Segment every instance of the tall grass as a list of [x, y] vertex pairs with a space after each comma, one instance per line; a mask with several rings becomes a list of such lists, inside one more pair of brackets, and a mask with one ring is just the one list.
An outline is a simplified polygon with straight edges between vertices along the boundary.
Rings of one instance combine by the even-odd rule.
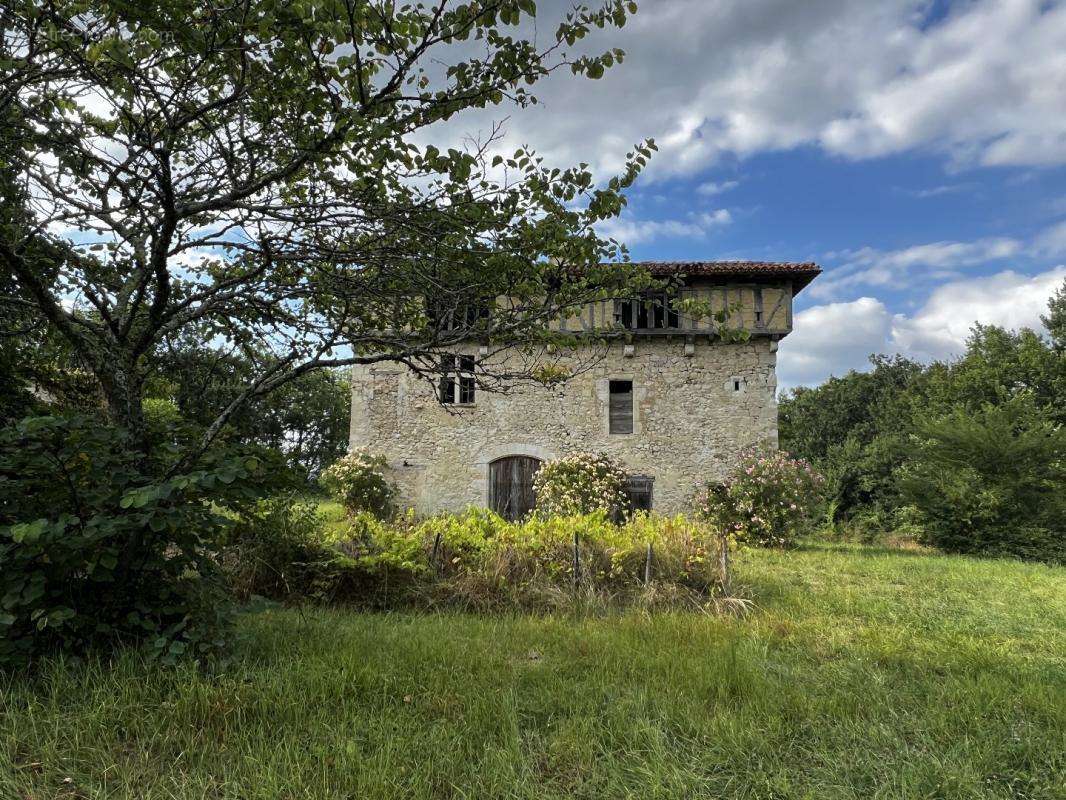
[[736, 574], [757, 601], [745, 618], [676, 613], [493, 615], [271, 610], [243, 618], [243, 641], [230, 664], [215, 672], [156, 668], [127, 653], [111, 663], [49, 662], [32, 675], [7, 676], [0, 685], [0, 798], [316, 798], [1038, 798], [1062, 798], [1066, 777], [1066, 569], [845, 546], [824, 546], [785, 553], [741, 553]]

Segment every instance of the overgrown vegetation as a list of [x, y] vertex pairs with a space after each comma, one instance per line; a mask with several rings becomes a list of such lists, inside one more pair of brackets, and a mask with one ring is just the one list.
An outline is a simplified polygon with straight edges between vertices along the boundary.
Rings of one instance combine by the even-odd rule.
[[809, 460], [827, 476], [830, 521], [836, 530], [873, 540], [903, 526], [926, 543], [954, 552], [1012, 556], [1061, 562], [1066, 554], [1066, 434], [1066, 285], [1051, 300], [1046, 322], [1047, 338], [1029, 329], [1013, 332], [994, 326], [976, 325], [961, 358], [925, 366], [900, 358], [873, 357], [873, 369], [865, 373], [853, 372], [812, 389], [800, 388], [783, 398], [780, 408], [782, 446]]
[[219, 509], [237, 509], [254, 497], [261, 461], [252, 455], [216, 449], [197, 471], [175, 470], [178, 432], [153, 443], [152, 458], [133, 459], [123, 430], [109, 427], [90, 417], [34, 417], [0, 431], [0, 665], [6, 666], [59, 650], [83, 654], [95, 646], [142, 643], [166, 661], [187, 653], [196, 657], [211, 656], [224, 642], [231, 603], [217, 564], [219, 533], [228, 522]]
[[259, 595], [291, 603], [340, 603], [376, 608], [447, 606], [478, 610], [501, 609], [539, 610], [620, 607], [628, 605], [706, 607], [724, 599], [722, 590], [728, 585], [727, 563], [719, 558], [726, 543], [713, 529], [678, 516], [670, 518], [637, 514], [619, 526], [602, 511], [576, 516], [533, 516], [522, 522], [508, 522], [488, 510], [472, 508], [461, 514], [444, 514], [417, 521], [412, 515], [385, 522], [366, 511], [331, 527], [311, 506], [274, 500], [264, 502], [238, 526], [223, 561], [244, 597]]
[[530, 800], [625, 798], [768, 800], [772, 798], [998, 800], [1061, 800], [1066, 778], [1066, 598], [1063, 567], [851, 546], [742, 551], [736, 564], [737, 581], [750, 588], [756, 607], [743, 618], [685, 613], [584, 615], [360, 614], [322, 609], [272, 610], [240, 619], [238, 645], [224, 670], [161, 669], [130, 652], [80, 665], [61, 658], [0, 679], [0, 797], [45, 800], [76, 797], [154, 800], [200, 800], [205, 797], [412, 800], [467, 797]]

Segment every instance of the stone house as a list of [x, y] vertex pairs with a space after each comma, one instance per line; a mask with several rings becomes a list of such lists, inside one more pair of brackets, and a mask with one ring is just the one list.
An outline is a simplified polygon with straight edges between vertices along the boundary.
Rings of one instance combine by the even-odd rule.
[[[579, 451], [608, 452], [622, 461], [630, 474], [630, 504], [671, 514], [686, 509], [694, 493], [709, 480], [723, 478], [746, 446], [777, 444], [776, 357], [779, 340], [792, 330], [792, 298], [821, 272], [813, 263], [719, 262], [645, 263], [652, 275], [669, 280], [677, 289], [640, 298], [610, 301], [587, 306], [580, 316], [558, 322], [561, 330], [577, 331], [614, 324], [626, 333], [604, 346], [567, 382], [553, 386], [522, 385], [505, 394], [479, 391], [471, 373], [480, 351], [476, 342], [455, 355], [455, 370], [435, 388], [400, 365], [356, 366], [352, 375], [351, 445], [384, 454], [400, 491], [399, 504], [425, 513], [487, 505], [509, 518], [519, 518], [533, 506], [532, 477], [542, 462]], [[729, 315], [723, 328], [748, 331], [747, 341], [729, 342], [712, 317], [691, 318], [677, 302], [691, 297]], [[574, 351], [558, 355], [576, 362], [589, 354]]]

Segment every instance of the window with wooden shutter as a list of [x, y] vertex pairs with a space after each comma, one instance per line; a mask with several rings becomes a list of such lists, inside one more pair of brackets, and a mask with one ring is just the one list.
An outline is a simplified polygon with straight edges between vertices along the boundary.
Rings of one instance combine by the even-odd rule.
[[634, 430], [633, 419], [633, 381], [613, 380], [609, 382], [609, 434], [632, 434]]
[[629, 514], [638, 511], [652, 511], [653, 488], [654, 478], [646, 475], [630, 475], [627, 479], [626, 489], [627, 509]]

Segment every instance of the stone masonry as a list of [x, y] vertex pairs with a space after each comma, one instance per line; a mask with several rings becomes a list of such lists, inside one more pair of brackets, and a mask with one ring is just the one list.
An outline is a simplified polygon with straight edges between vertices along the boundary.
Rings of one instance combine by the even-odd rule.
[[[391, 479], [400, 487], [399, 504], [423, 514], [459, 510], [472, 505], [522, 512], [534, 503], [529, 476], [537, 463], [579, 452], [606, 452], [621, 460], [632, 477], [651, 478], [651, 506], [656, 512], [673, 513], [689, 510], [694, 494], [710, 481], [721, 479], [734, 467], [741, 452], [751, 445], [777, 447], [776, 360], [778, 341], [792, 330], [792, 298], [821, 272], [815, 264], [752, 262], [649, 262], [644, 265], [654, 276], [675, 281], [681, 296], [702, 300], [729, 317], [726, 327], [747, 329], [749, 341], [732, 344], [702, 317], [644, 315], [637, 305], [602, 303], [559, 325], [568, 332], [585, 323], [620, 327], [626, 335], [608, 346], [588, 344], [554, 354], [553, 361], [572, 375], [566, 382], [550, 387], [523, 382], [504, 394], [477, 389], [473, 403], [441, 405], [435, 386], [399, 365], [355, 366], [352, 375], [351, 447], [366, 447], [387, 457]], [[632, 413], [632, 433], [610, 433], [611, 381], [632, 382], [632, 392], [617, 396], [616, 430], [628, 430]], [[478, 343], [472, 342], [460, 352], [480, 359]], [[502, 358], [518, 357], [516, 351], [503, 351]]]
[[[697, 342], [692, 356], [685, 355], [684, 341], [653, 338], [634, 343], [632, 356], [625, 357], [623, 344], [616, 344], [589, 370], [556, 387], [520, 386], [505, 394], [478, 392], [474, 406], [447, 408], [438, 403], [431, 385], [399, 366], [357, 367], [353, 374], [352, 446], [365, 446], [386, 456], [392, 475], [400, 490], [400, 504], [424, 513], [488, 505], [488, 465], [497, 458], [522, 454], [546, 460], [581, 451], [605, 451], [620, 459], [631, 473], [654, 477], [654, 508], [666, 514], [685, 510], [697, 489], [709, 480], [723, 477], [742, 449], [753, 444], [777, 445], [776, 342], [762, 337], [742, 344]], [[633, 381], [634, 433], [608, 434], [608, 382], [613, 379]]]

